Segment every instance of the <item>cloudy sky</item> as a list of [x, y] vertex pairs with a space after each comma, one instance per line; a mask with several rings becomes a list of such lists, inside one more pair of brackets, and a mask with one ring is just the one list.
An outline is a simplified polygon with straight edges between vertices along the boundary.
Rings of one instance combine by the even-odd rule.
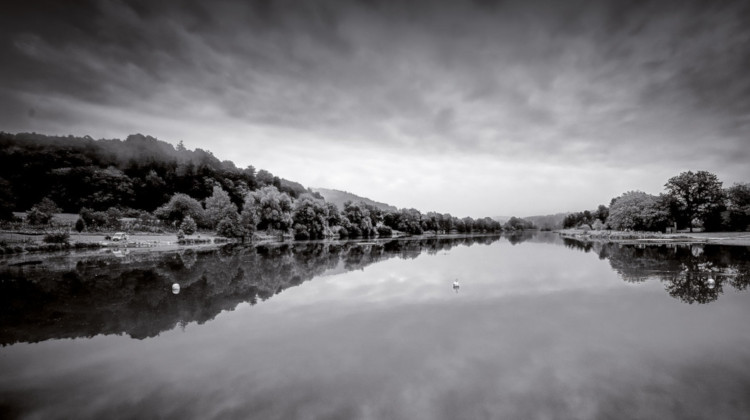
[[594, 208], [631, 189], [659, 194], [668, 178], [688, 169], [714, 171], [726, 185], [750, 181], [750, 9], [748, 2], [694, 1], [363, 1], [40, 1], [26, 0], [0, 5], [0, 130], [122, 138], [141, 132], [172, 143], [210, 150], [220, 159], [264, 169], [307, 186], [346, 190], [400, 207], [447, 212], [457, 216], [535, 215]]

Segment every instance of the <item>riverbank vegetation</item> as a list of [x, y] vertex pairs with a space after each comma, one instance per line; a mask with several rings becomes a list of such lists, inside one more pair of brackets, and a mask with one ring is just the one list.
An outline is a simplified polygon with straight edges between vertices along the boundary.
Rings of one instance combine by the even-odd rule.
[[706, 171], [687, 171], [671, 178], [665, 184], [665, 192], [657, 196], [640, 191], [630, 191], [612, 199], [609, 207], [600, 204], [596, 210], [589, 210], [568, 214], [563, 221], [563, 228], [584, 228], [594, 230], [611, 229], [621, 231], [667, 232], [685, 229], [691, 232], [696, 228], [705, 231], [750, 231], [750, 183], [739, 183], [725, 189], [716, 175]]
[[[148, 136], [132, 135], [124, 140], [95, 140], [88, 137], [58, 137], [24, 133], [16, 134], [0, 133], [0, 217], [6, 229], [20, 231], [46, 231], [62, 228], [79, 232], [107, 232], [120, 231], [154, 233], [175, 233], [180, 239], [198, 232], [215, 232], [221, 236], [245, 241], [260, 235], [308, 239], [362, 237], [460, 233], [494, 233], [502, 231], [504, 226], [490, 218], [461, 218], [445, 213], [431, 212], [423, 213], [413, 208], [383, 209], [364, 202], [346, 202], [341, 208], [324, 200], [322, 196], [296, 182], [283, 179], [253, 167], [237, 168], [233, 162], [216, 158], [210, 151], [200, 149], [188, 150], [181, 143], [175, 146]], [[504, 227], [508, 230], [531, 228], [532, 224], [514, 217]], [[52, 216], [59, 213], [75, 214], [75, 218], [61, 221]]]

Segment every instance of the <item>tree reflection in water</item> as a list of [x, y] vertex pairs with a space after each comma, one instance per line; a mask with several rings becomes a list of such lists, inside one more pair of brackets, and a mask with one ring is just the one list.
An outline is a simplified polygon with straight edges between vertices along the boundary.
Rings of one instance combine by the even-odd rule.
[[696, 303], [703, 304], [715, 301], [724, 291], [724, 286], [727, 285], [737, 290], [746, 290], [750, 284], [750, 247], [726, 246], [703, 244], [663, 244], [657, 245], [635, 244], [620, 244], [577, 241], [573, 239], [564, 238], [565, 247], [597, 253], [600, 259], [607, 259], [614, 270], [621, 276], [624, 281], [636, 283], [656, 278], [663, 282], [669, 295], [689, 304]]
[[[498, 240], [498, 236], [456, 238], [433, 238], [417, 240], [395, 240], [374, 243], [340, 242], [299, 242], [251, 247], [227, 246], [219, 249], [203, 250], [186, 249], [179, 252], [132, 254], [125, 257], [112, 254], [84, 258], [52, 259], [40, 265], [0, 268], [0, 345], [22, 342], [37, 342], [55, 338], [92, 337], [99, 334], [125, 334], [138, 339], [150, 337], [190, 322], [205, 323], [224, 310], [232, 310], [244, 301], [253, 305], [289, 288], [319, 276], [329, 270], [358, 270], [376, 262], [391, 258], [413, 259], [424, 251], [435, 253], [460, 245], [489, 244]], [[175, 283], [180, 285], [179, 295], [171, 292]]]

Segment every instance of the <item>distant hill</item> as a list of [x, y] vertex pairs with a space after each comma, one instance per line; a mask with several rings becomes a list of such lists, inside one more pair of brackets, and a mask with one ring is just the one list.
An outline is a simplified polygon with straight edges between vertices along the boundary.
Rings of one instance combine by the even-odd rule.
[[570, 213], [556, 213], [558, 214], [525, 217], [523, 218], [534, 223], [538, 228], [551, 230], [562, 229], [564, 219]]
[[320, 194], [328, 202], [336, 204], [339, 209], [343, 209], [343, 206], [346, 201], [359, 202], [361, 201], [378, 208], [382, 210], [393, 211], [399, 210], [394, 206], [384, 203], [375, 201], [368, 198], [362, 197], [349, 192], [332, 189], [320, 188], [311, 188], [312, 191]]

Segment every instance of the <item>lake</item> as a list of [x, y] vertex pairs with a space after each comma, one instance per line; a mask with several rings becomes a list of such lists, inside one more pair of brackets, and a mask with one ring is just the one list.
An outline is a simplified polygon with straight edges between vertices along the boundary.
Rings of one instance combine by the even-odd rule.
[[513, 236], [336, 242], [310, 242], [159, 253], [111, 252], [98, 255], [68, 255], [16, 266], [0, 262], [0, 418], [62, 419], [171, 418], [226, 419], [748, 419], [750, 403], [750, 248], [725, 246], [584, 244], [549, 233], [525, 233]]

